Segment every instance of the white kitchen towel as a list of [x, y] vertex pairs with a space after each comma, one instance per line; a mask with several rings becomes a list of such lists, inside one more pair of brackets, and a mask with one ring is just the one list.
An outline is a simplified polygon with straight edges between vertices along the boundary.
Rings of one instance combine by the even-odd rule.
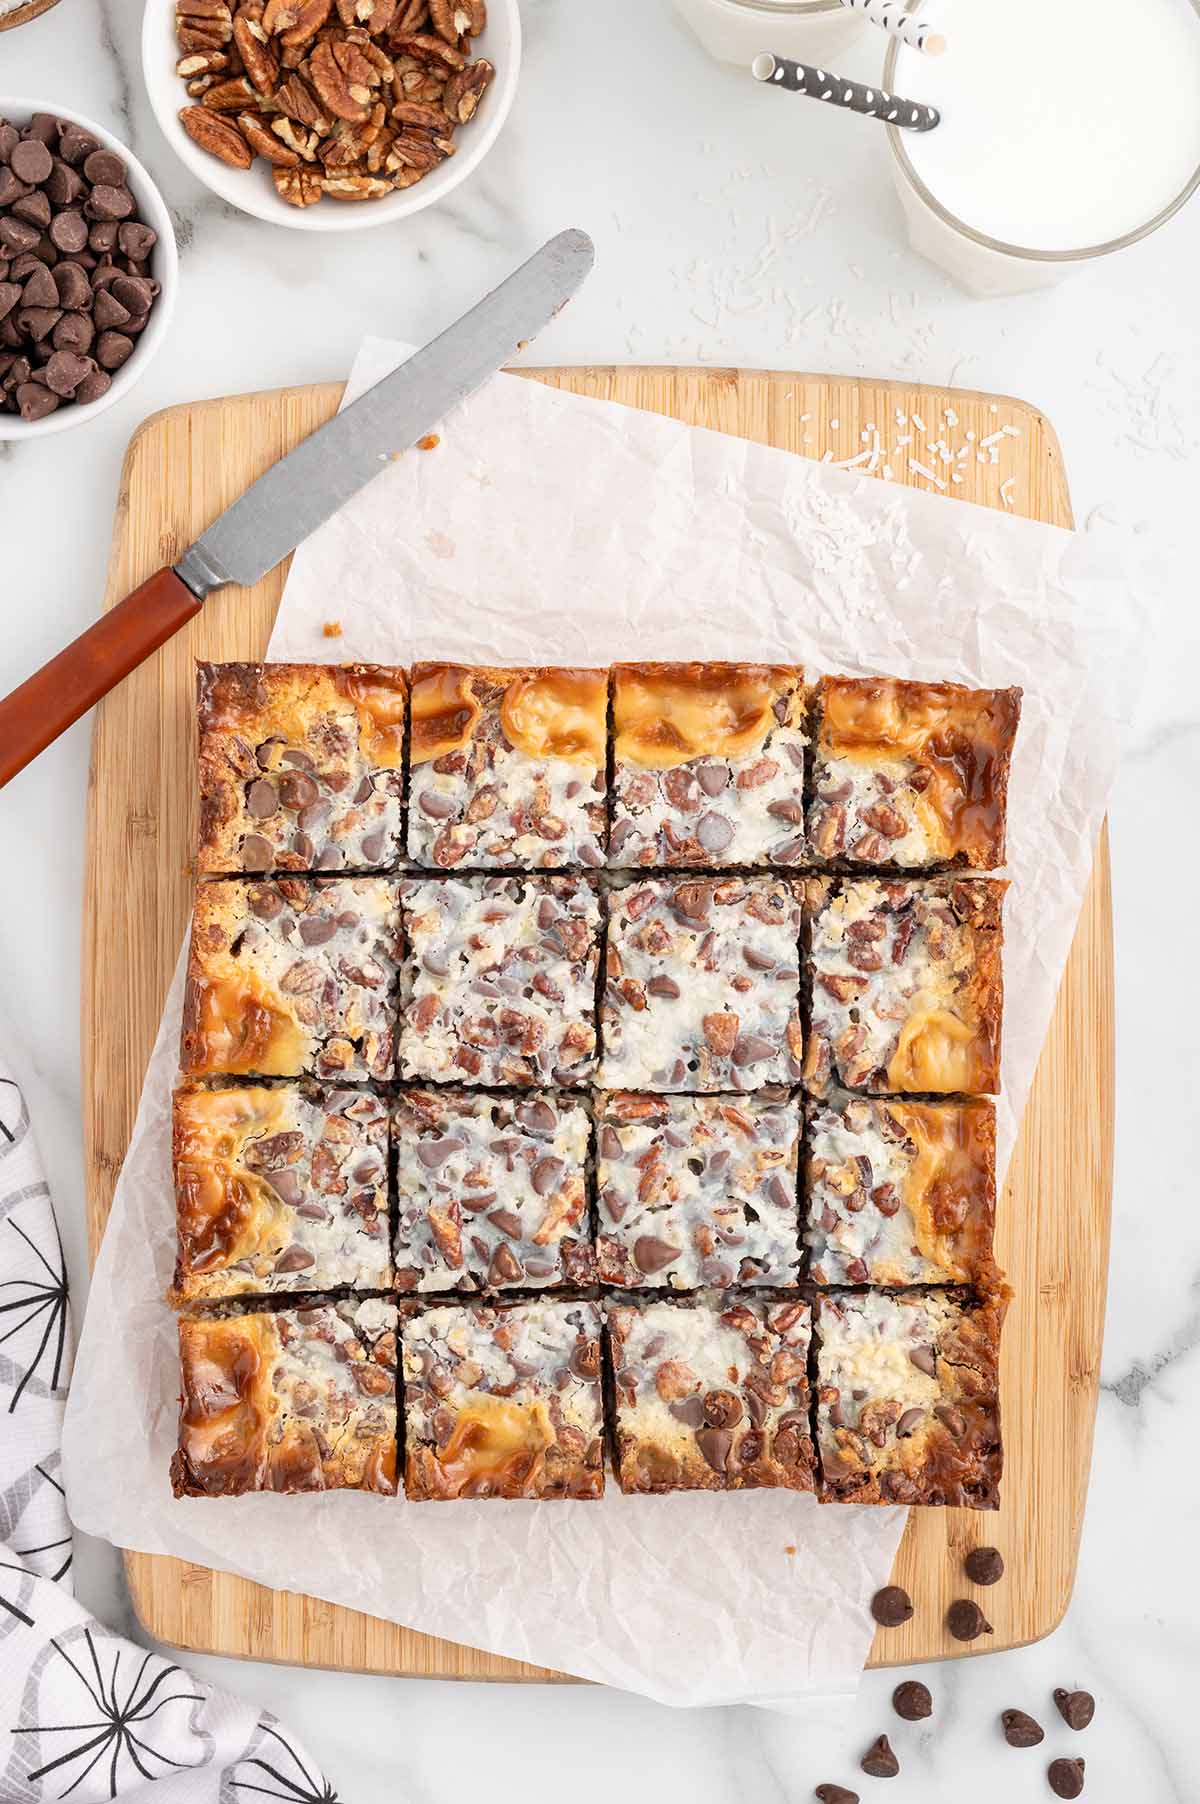
[[232, 1804], [243, 1795], [330, 1804], [338, 1795], [304, 1750], [273, 1718], [197, 1680], [182, 1667], [111, 1632], [75, 1602], [70, 1584], [71, 1529], [59, 1473], [62, 1424], [72, 1363], [72, 1333], [63, 1250], [22, 1087], [0, 1054], [0, 1651], [0, 1801], [4, 1804], [71, 1798], [75, 1804], [134, 1795], [168, 1804]]

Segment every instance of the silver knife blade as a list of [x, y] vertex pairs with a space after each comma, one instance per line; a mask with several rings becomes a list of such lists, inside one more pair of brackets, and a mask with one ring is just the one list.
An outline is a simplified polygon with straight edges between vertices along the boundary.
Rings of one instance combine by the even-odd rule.
[[174, 566], [177, 575], [201, 598], [226, 583], [254, 584], [377, 474], [396, 453], [407, 450], [482, 384], [553, 318], [582, 284], [595, 262], [594, 244], [584, 232], [572, 229], [558, 234], [464, 316], [271, 467], [201, 535]]

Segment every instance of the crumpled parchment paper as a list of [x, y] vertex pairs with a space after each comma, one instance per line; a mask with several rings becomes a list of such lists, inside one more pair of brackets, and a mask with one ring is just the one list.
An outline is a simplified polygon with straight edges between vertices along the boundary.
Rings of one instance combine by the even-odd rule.
[[[811, 668], [1024, 686], [1024, 711], [1010, 785], [1010, 890], [1006, 914], [1006, 1024], [999, 1143], [1003, 1170], [1054, 1002], [1135, 692], [1150, 603], [1117, 535], [1099, 541], [868, 478], [676, 422], [501, 375], [441, 424], [437, 448], [400, 456], [296, 554], [269, 649], [273, 659], [580, 663], [682, 657], [796, 660]], [[612, 1485], [603, 1503], [415, 1505], [353, 1494], [172, 1501], [166, 1474], [178, 1408], [174, 1322], [164, 1301], [175, 1257], [169, 1132], [182, 983], [176, 973], [96, 1271], [68, 1411], [64, 1452], [72, 1514], [79, 1527], [129, 1548], [166, 1553], [358, 1608], [439, 1635], [685, 1706], [750, 1701], [790, 1708], [852, 1694], [873, 1634], [867, 1601], [889, 1573], [905, 1511], [819, 1505], [782, 1492], [625, 1499]], [[404, 347], [369, 339], [355, 361], [350, 398], [403, 359]]]

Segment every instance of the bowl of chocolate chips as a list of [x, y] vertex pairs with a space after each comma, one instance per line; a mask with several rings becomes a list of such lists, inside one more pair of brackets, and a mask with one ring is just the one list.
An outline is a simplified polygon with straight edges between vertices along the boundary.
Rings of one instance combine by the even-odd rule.
[[23, 439], [63, 430], [96, 416], [126, 393], [147, 366], [166, 333], [177, 287], [178, 260], [171, 220], [161, 195], [140, 162], [98, 123], [40, 100], [0, 95], [0, 439]]

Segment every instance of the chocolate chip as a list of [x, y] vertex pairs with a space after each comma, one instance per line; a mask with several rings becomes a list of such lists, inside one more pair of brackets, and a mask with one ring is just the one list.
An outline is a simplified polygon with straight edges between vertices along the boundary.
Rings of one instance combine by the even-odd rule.
[[1027, 1748], [1038, 1745], [1044, 1738], [1044, 1732], [1039, 1724], [1029, 1714], [1017, 1709], [1009, 1709], [1002, 1712], [1001, 1720], [1006, 1741], [1013, 1748]]
[[120, 156], [110, 150], [98, 149], [87, 156], [83, 164], [83, 173], [87, 180], [93, 184], [106, 184], [119, 187], [125, 183], [127, 172], [126, 164]]
[[696, 1431], [695, 1437], [697, 1446], [708, 1464], [715, 1471], [723, 1475], [726, 1471], [733, 1438], [731, 1433], [727, 1430], [715, 1427], [706, 1427]]
[[950, 1604], [946, 1620], [949, 1631], [955, 1639], [965, 1642], [973, 1641], [982, 1634], [992, 1634], [992, 1629], [979, 1607], [973, 1600], [959, 1599]]
[[67, 209], [56, 215], [50, 224], [49, 235], [54, 246], [65, 254], [84, 250], [88, 241], [87, 225], [82, 213], [76, 209]]
[[933, 1349], [927, 1346], [919, 1346], [910, 1350], [908, 1357], [911, 1363], [919, 1370], [931, 1377], [935, 1375], [935, 1358]]
[[44, 194], [57, 210], [72, 205], [85, 191], [85, 183], [77, 170], [73, 169], [59, 157], [55, 157], [52, 172], [43, 185]]
[[315, 1264], [315, 1256], [310, 1250], [298, 1245], [292, 1245], [276, 1260], [274, 1270], [279, 1273], [289, 1273], [308, 1269]]
[[91, 320], [82, 314], [67, 314], [60, 318], [52, 333], [52, 341], [56, 351], [69, 352], [84, 356], [90, 350], [94, 337], [94, 327]]
[[[250, 834], [243, 837], [241, 852], [243, 869], [253, 874], [269, 870], [273, 862], [273, 849], [267, 840], [260, 835]], [[282, 900], [272, 891], [265, 891], [257, 901], [251, 900], [252, 911], [261, 918], [271, 919], [282, 910]], [[101, 341], [108, 334], [101, 334]]]
[[120, 247], [125, 256], [139, 263], [145, 262], [157, 242], [157, 233], [150, 227], [135, 221], [127, 221], [120, 225], [118, 235]]
[[59, 405], [59, 397], [47, 388], [31, 381], [18, 385], [14, 391], [19, 412], [22, 418], [28, 422], [32, 422], [42, 419], [54, 411]]
[[264, 779], [260, 779], [251, 784], [247, 796], [247, 811], [254, 819], [268, 819], [278, 811], [279, 800], [273, 785]]
[[859, 1794], [837, 1784], [826, 1783], [816, 1786], [814, 1795], [822, 1804], [860, 1804]]
[[95, 295], [94, 316], [96, 325], [102, 330], [113, 329], [123, 327], [131, 317], [128, 309], [121, 304], [112, 294], [110, 289], [102, 289]]
[[337, 924], [333, 917], [326, 915], [308, 916], [299, 923], [299, 937], [306, 946], [316, 946], [324, 944], [332, 939], [337, 929]]
[[669, 999], [677, 999], [681, 994], [680, 986], [673, 978], [657, 975], [648, 980], [646, 987], [648, 994]]
[[1053, 1693], [1053, 1699], [1064, 1721], [1072, 1730], [1081, 1731], [1091, 1723], [1095, 1709], [1095, 1700], [1091, 1694], [1082, 1690], [1069, 1691], [1063, 1688], [1056, 1688]]
[[59, 154], [65, 162], [74, 167], [82, 165], [89, 154], [98, 148], [95, 138], [84, 129], [65, 122], [59, 142]]
[[632, 1248], [635, 1265], [645, 1275], [652, 1275], [663, 1269], [680, 1256], [680, 1248], [652, 1235], [637, 1237]]
[[112, 378], [107, 372], [94, 367], [91, 372], [76, 388], [74, 399], [76, 404], [85, 404], [95, 401], [108, 391], [112, 383]]
[[12, 203], [12, 213], [17, 217], [37, 226], [40, 231], [45, 230], [51, 222], [52, 212], [49, 200], [43, 192], [37, 191], [20, 197]]
[[126, 220], [135, 211], [135, 203], [131, 192], [126, 186], [101, 183], [95, 186], [85, 206], [87, 217], [92, 220]]
[[0, 243], [13, 253], [32, 251], [39, 242], [41, 235], [37, 228], [25, 221], [8, 216], [0, 220]]
[[881, 1734], [862, 1757], [860, 1764], [863, 1771], [870, 1777], [885, 1778], [897, 1776], [900, 1770], [899, 1762], [885, 1734]]
[[1085, 1764], [1083, 1759], [1060, 1758], [1051, 1762], [1047, 1770], [1047, 1778], [1050, 1789], [1057, 1797], [1070, 1800], [1079, 1797], [1083, 1791]]
[[[301, 1202], [303, 1194], [298, 1173], [293, 1169], [285, 1167], [277, 1170], [267, 1170], [261, 1174], [265, 1182], [273, 1188], [285, 1203], [295, 1206]], [[277, 1269], [286, 1269], [278, 1266]]]
[[93, 293], [85, 271], [75, 263], [61, 262], [52, 274], [56, 289], [58, 305], [66, 310], [79, 311], [92, 307]]
[[871, 1600], [870, 1609], [874, 1620], [883, 1627], [895, 1627], [907, 1622], [913, 1615], [913, 1605], [908, 1593], [899, 1586], [889, 1585], [876, 1592]]
[[15, 281], [0, 282], [0, 321], [2, 321], [23, 298], [22, 290]]
[[27, 195], [30, 191], [8, 168], [0, 168], [0, 207], [8, 207], [20, 198]]
[[117, 331], [107, 330], [101, 333], [96, 341], [95, 352], [97, 362], [105, 369], [112, 371], [121, 367], [133, 351], [133, 342], [131, 338]]
[[90, 373], [94, 366], [90, 358], [83, 357], [70, 350], [59, 350], [54, 353], [45, 367], [46, 385], [61, 398], [71, 397], [82, 380]]
[[145, 277], [121, 275], [112, 283], [111, 290], [114, 297], [135, 317], [147, 314], [157, 293], [157, 285]]
[[733, 839], [733, 827], [725, 818], [709, 811], [701, 817], [696, 828], [696, 837], [702, 847], [711, 854], [726, 849]]
[[921, 1681], [905, 1681], [895, 1688], [892, 1697], [893, 1708], [903, 1720], [916, 1721], [928, 1718], [932, 1713], [932, 1699], [929, 1689]]
[[28, 139], [20, 142], [15, 146], [9, 159], [9, 166], [16, 177], [22, 182], [35, 185], [42, 183], [50, 176], [53, 166], [53, 159], [48, 145], [37, 139]]
[[16, 324], [26, 337], [36, 343], [48, 338], [62, 316], [62, 311], [56, 307], [23, 307], [16, 316]]
[[993, 1547], [978, 1547], [969, 1551], [964, 1560], [964, 1568], [968, 1577], [978, 1585], [993, 1585], [1003, 1576], [1004, 1568], [1003, 1558], [998, 1550]]

